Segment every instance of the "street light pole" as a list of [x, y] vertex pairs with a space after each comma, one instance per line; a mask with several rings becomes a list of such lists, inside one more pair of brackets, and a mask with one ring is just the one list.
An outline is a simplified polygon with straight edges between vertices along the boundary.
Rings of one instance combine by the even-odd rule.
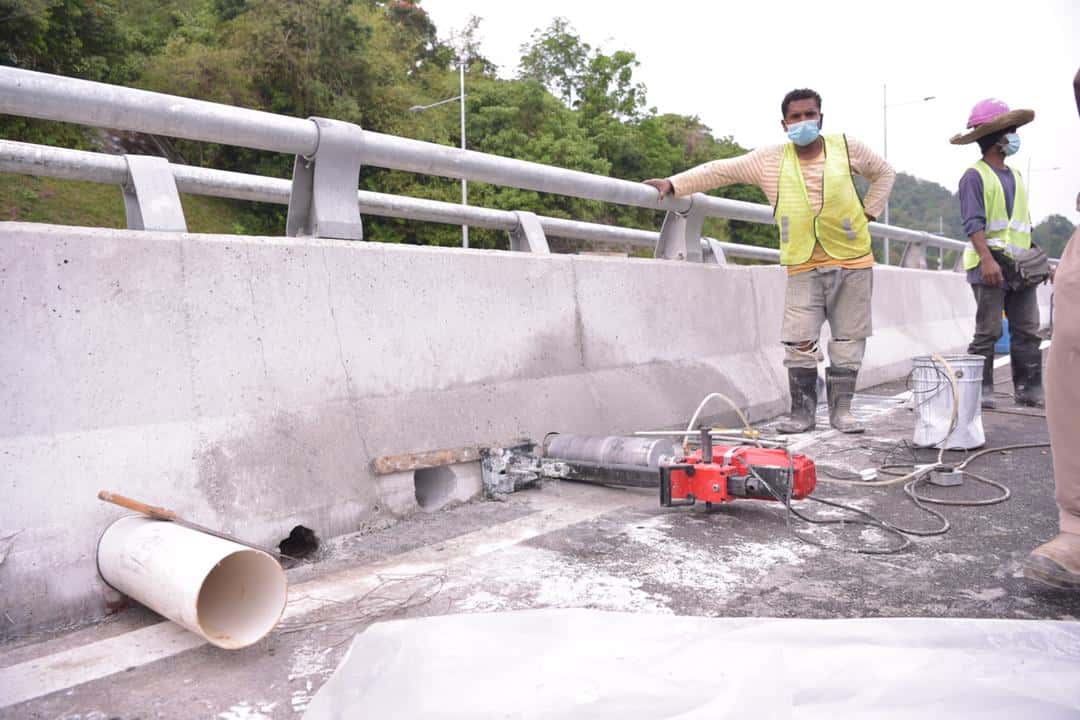
[[[459, 59], [460, 99], [460, 121], [461, 149], [466, 151], [466, 130], [465, 81], [465, 67], [464, 54]], [[462, 198], [462, 203], [463, 207], [468, 205], [467, 196], [467, 180], [463, 176], [461, 180]], [[469, 248], [469, 242], [468, 225], [462, 224], [462, 248]]]
[[[409, 108], [409, 112], [420, 112], [455, 101], [460, 99], [460, 119], [461, 149], [466, 151], [466, 107], [465, 102], [466, 98], [465, 89], [465, 59], [463, 54], [459, 59], [459, 84], [460, 90], [459, 95], [426, 105], [416, 105]], [[461, 203], [463, 207], [468, 206], [467, 195], [467, 179], [462, 177], [461, 182], [462, 198]], [[462, 248], [469, 248], [469, 242], [468, 225], [462, 224]]]
[[[886, 161], [888, 160], [888, 148], [887, 111], [890, 106], [887, 100], [887, 84], [883, 82], [883, 98], [882, 102], [883, 124], [883, 154]], [[926, 102], [936, 99], [936, 96], [930, 95], [914, 100], [898, 103], [894, 103], [892, 107], [903, 105]], [[885, 264], [889, 264], [889, 238], [883, 238], [883, 243]], [[890, 224], [889, 213], [889, 202], [887, 197], [883, 215], [883, 223], [887, 225]]]
[[[887, 132], [887, 84], [883, 82], [883, 103], [882, 107], [883, 113], [883, 144], [884, 158], [887, 163], [888, 157]], [[890, 255], [889, 240], [887, 237], [883, 239], [883, 250], [884, 262], [886, 265], [890, 264]], [[887, 197], [884, 209], [883, 221], [885, 225], [889, 225], [889, 200]]]

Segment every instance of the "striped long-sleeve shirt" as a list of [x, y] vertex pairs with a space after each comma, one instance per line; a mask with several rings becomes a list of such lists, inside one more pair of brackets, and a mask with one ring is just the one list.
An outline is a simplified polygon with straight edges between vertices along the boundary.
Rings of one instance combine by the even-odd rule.
[[[670, 177], [677, 197], [728, 185], [742, 183], [755, 185], [761, 188], [772, 206], [776, 207], [782, 155], [786, 145], [775, 145], [757, 149], [737, 158], [715, 160]], [[864, 199], [865, 212], [875, 219], [883, 210], [895, 179], [895, 172], [887, 162], [858, 140], [848, 136], [847, 140], [852, 171], [870, 181], [870, 187]], [[808, 195], [812, 200], [814, 213], [820, 212], [823, 198], [822, 187], [824, 156], [824, 152], [808, 160], [799, 158]], [[811, 258], [807, 263], [788, 267], [789, 274], [794, 274], [818, 267], [837, 265], [850, 268], [869, 267], [873, 265], [873, 254], [847, 261], [834, 259], [817, 243]]]

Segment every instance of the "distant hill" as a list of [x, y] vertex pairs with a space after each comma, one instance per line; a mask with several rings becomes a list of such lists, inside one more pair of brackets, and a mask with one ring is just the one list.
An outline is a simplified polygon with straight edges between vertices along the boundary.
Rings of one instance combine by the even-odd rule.
[[905, 173], [898, 173], [890, 199], [890, 223], [913, 229], [939, 233], [951, 238], [960, 239], [965, 238], [962, 227], [959, 199], [957, 195], [941, 185], [931, 181], [923, 180]]
[[[901, 172], [897, 176], [890, 199], [890, 224], [937, 233], [954, 239], [965, 240], [961, 218], [959, 195], [937, 183], [921, 179]], [[1051, 215], [1036, 224], [1033, 234], [1034, 240], [1052, 257], [1059, 257], [1075, 228], [1068, 219], [1060, 215]], [[857, 177], [860, 193], [865, 191], [866, 183]]]

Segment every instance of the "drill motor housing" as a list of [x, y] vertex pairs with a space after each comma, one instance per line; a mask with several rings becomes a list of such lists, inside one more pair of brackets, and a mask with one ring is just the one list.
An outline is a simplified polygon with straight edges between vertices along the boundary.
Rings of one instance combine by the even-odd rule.
[[789, 454], [785, 449], [745, 445], [725, 446], [718, 445], [704, 448], [712, 454], [706, 459], [702, 449], [660, 465], [660, 498], [662, 506], [669, 507], [703, 502], [707, 504], [722, 503], [744, 498], [775, 501], [781, 499], [799, 500], [809, 496], [816, 487], [816, 469], [812, 460], [804, 454]]

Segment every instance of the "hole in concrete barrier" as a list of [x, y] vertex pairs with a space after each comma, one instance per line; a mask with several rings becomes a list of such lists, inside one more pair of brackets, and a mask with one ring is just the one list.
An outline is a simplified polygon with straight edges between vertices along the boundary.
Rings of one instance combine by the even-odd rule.
[[420, 469], [414, 472], [414, 484], [416, 501], [422, 510], [437, 510], [450, 500], [456, 485], [456, 474], [447, 466]]
[[288, 536], [277, 545], [280, 552], [295, 558], [306, 558], [318, 550], [320, 542], [314, 531], [302, 525], [298, 525], [293, 528]]

